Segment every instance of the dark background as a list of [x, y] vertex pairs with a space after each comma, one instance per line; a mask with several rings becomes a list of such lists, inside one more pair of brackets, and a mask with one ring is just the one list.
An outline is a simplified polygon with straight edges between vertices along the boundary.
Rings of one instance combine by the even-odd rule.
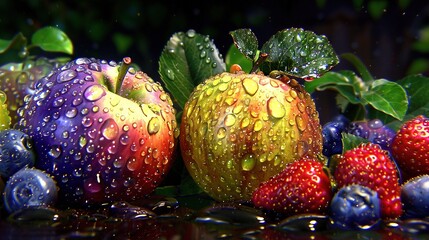
[[[337, 54], [351, 52], [360, 57], [375, 77], [396, 80], [415, 72], [427, 73], [429, 68], [428, 51], [423, 40], [429, 42], [424, 30], [429, 26], [429, 5], [426, 1], [410, 0], [316, 0], [247, 2], [237, 1], [219, 2], [199, 1], [173, 2], [151, 1], [68, 1], [35, 0], [31, 1], [0, 1], [0, 39], [11, 39], [17, 32], [23, 32], [25, 36], [30, 36], [36, 30], [47, 25], [56, 26], [66, 32], [74, 44], [75, 53], [73, 57], [93, 57], [119, 61], [127, 55], [155, 80], [159, 80], [158, 69], [158, 60], [165, 44], [174, 33], [193, 29], [198, 33], [210, 36], [219, 50], [224, 56], [232, 42], [229, 31], [241, 28], [251, 28], [258, 38], [261, 46], [270, 36], [283, 29], [293, 27], [300, 27], [328, 37]], [[346, 63], [342, 62], [333, 69], [351, 68]], [[420, 47], [415, 46], [420, 42]]]

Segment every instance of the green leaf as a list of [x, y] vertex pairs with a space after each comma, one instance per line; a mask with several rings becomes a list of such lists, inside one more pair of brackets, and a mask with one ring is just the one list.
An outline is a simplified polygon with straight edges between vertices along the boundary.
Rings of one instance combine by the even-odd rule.
[[249, 73], [251, 73], [250, 72], [252, 68], [252, 61], [245, 57], [238, 49], [235, 45], [236, 44], [231, 44], [231, 45], [225, 57], [226, 69], [230, 69], [233, 64], [237, 64], [241, 67], [244, 72]]
[[22, 33], [18, 33], [10, 40], [8, 40], [0, 39], [0, 53], [3, 53], [10, 49], [15, 47], [19, 49], [20, 50], [25, 47], [27, 43], [27, 39], [25, 37]]
[[264, 63], [261, 66], [262, 71], [266, 74], [274, 70], [278, 70], [283, 71], [289, 74], [304, 78], [311, 77], [318, 77], [329, 71], [334, 66], [339, 62], [338, 56], [335, 53], [333, 48], [326, 37], [322, 35], [317, 35], [313, 32], [296, 28], [293, 28], [280, 31], [273, 36], [262, 46], [261, 53], [267, 53], [268, 57]]
[[203, 81], [211, 76], [225, 71], [225, 64], [216, 47], [209, 37], [199, 34], [192, 30], [185, 32], [181, 32], [175, 33], [166, 44], [161, 54], [159, 62], [159, 72], [161, 79], [177, 103], [180, 111], [184, 106], [194, 88]]
[[29, 47], [33, 47], [35, 46], [39, 47], [43, 50], [49, 52], [59, 52], [69, 54], [73, 54], [73, 44], [69, 38], [64, 32], [57, 28], [48, 26], [40, 29], [32, 35], [31, 44]]
[[374, 108], [399, 120], [402, 120], [406, 113], [408, 106], [408, 101], [406, 92], [402, 86], [397, 83], [383, 79], [379, 79], [372, 82], [372, 83], [367, 91], [362, 92], [362, 98], [370, 105]]
[[251, 30], [252, 29], [239, 29], [237, 30], [231, 31], [230, 34], [232, 36], [234, 43], [239, 51], [245, 56], [249, 59], [253, 61], [255, 58], [258, 51], [258, 42], [257, 38]]
[[353, 72], [349, 71], [342, 71], [340, 72], [329, 72], [325, 74], [321, 77], [310, 82], [305, 82], [305, 88], [309, 93], [313, 93], [315, 90], [322, 91], [329, 89], [337, 91], [341, 95], [345, 98], [351, 103], [356, 104], [361, 103], [361, 101], [358, 97], [357, 93], [361, 87], [361, 80]]
[[349, 133], [344, 133], [343, 131], [342, 136], [342, 141], [343, 149], [343, 153], [356, 147], [362, 143], [365, 143], [370, 142], [366, 139]]
[[429, 78], [422, 75], [410, 75], [396, 82], [403, 87], [408, 94], [409, 106], [408, 111], [411, 112], [417, 111], [421, 108], [425, 106], [429, 103]]

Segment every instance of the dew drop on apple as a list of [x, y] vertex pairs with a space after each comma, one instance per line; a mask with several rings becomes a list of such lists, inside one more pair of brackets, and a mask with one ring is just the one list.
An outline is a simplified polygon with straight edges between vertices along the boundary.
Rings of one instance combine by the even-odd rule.
[[244, 158], [243, 158], [241, 162], [241, 166], [243, 171], [250, 171], [255, 167], [256, 163], [256, 161], [253, 155], [249, 155]]
[[121, 135], [119, 140], [122, 145], [126, 145], [129, 144], [130, 139], [128, 135], [128, 134], [125, 133]]
[[95, 181], [89, 180], [84, 183], [84, 187], [85, 191], [86, 191], [90, 193], [96, 193], [101, 191], [102, 189], [101, 185], [97, 182]]
[[63, 97], [58, 97], [54, 99], [53, 104], [54, 107], [61, 107], [64, 103], [65, 101]]
[[72, 107], [73, 108], [68, 109], [65, 115], [69, 118], [73, 118], [77, 115], [78, 111], [76, 108]]
[[135, 160], [137, 159], [133, 157], [129, 159], [127, 163], [127, 169], [131, 171], [133, 171], [137, 170], [139, 164], [137, 160]]
[[246, 93], [252, 96], [255, 95], [259, 88], [258, 84], [254, 81], [246, 78], [242, 82], [242, 84]]
[[62, 147], [59, 145], [55, 145], [53, 146], [52, 146], [48, 153], [51, 157], [57, 158], [61, 155], [62, 151]]
[[108, 153], [111, 154], [115, 154], [117, 151], [117, 145], [115, 144], [110, 145], [107, 149]]
[[101, 129], [100, 129], [102, 134], [106, 139], [111, 140], [115, 139], [118, 136], [119, 132], [119, 128], [115, 120], [114, 120], [110, 118], [108, 120], [107, 118], [101, 127]]
[[249, 118], [246, 117], [242, 119], [240, 126], [242, 128], [246, 128], [250, 123], [251, 122]]
[[149, 121], [148, 123], [147, 130], [150, 135], [156, 134], [160, 129], [161, 126], [160, 121], [158, 117], [152, 117]]
[[82, 118], [82, 124], [84, 127], [88, 127], [92, 126], [93, 122], [93, 119], [89, 117], [86, 117], [86, 116]]
[[102, 86], [96, 85], [91, 85], [85, 90], [84, 95], [85, 99], [86, 99], [89, 101], [95, 101], [99, 99], [105, 95], [105, 91]]
[[300, 115], [297, 115], [296, 118], [296, 122], [297, 126], [300, 131], [304, 131], [306, 128], [305, 122], [304, 121]]
[[254, 123], [253, 131], [254, 130], [256, 132], [260, 131], [261, 130], [263, 126], [263, 122], [259, 119], [257, 119]]
[[269, 99], [267, 104], [268, 112], [271, 116], [278, 119], [283, 118], [286, 112], [284, 105], [277, 100], [277, 99], [273, 97]]
[[57, 77], [57, 82], [60, 83], [67, 82], [73, 79], [77, 76], [77, 72], [73, 70], [69, 69], [69, 70], [62, 71]]
[[233, 114], [229, 114], [225, 116], [224, 122], [225, 126], [229, 127], [233, 126], [236, 122], [236, 116]]

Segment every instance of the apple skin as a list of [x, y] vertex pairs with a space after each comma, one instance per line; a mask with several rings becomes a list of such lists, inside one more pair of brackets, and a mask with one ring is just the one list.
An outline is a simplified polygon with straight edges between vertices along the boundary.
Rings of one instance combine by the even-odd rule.
[[322, 138], [318, 112], [311, 97], [296, 80], [285, 77], [277, 79], [259, 74], [247, 74], [243, 72], [233, 73], [226, 72], [211, 77], [196, 87], [185, 105], [180, 126], [180, 148], [185, 165], [195, 181], [205, 192], [218, 201], [250, 201], [252, 193], [260, 184], [283, 170], [286, 164], [296, 160], [304, 155], [319, 155], [322, 150]]
[[71, 203], [88, 204], [122, 200], [126, 201], [142, 198], [153, 191], [161, 182], [171, 167], [174, 160], [173, 156], [177, 143], [178, 131], [174, 108], [171, 99], [161, 86], [144, 73], [128, 67], [131, 61], [128, 57], [120, 63], [95, 59], [79, 58], [53, 71], [35, 84], [36, 89], [34, 94], [26, 98], [24, 106], [18, 111], [21, 118], [17, 126], [32, 137], [37, 157], [35, 166], [53, 176], [59, 187], [59, 197]]
[[11, 126], [14, 126], [18, 121], [17, 111], [24, 103], [24, 98], [26, 95], [34, 93], [34, 83], [49, 73], [55, 68], [60, 66], [63, 62], [56, 61], [51, 59], [43, 58], [39, 58], [32, 60], [27, 60], [21, 63], [10, 63], [0, 67], [0, 88], [6, 93], [7, 97], [6, 103], [11, 119]]
[[6, 104], [7, 98], [6, 93], [0, 90], [0, 131], [5, 130], [10, 128], [11, 122], [11, 118], [9, 114], [9, 111]]

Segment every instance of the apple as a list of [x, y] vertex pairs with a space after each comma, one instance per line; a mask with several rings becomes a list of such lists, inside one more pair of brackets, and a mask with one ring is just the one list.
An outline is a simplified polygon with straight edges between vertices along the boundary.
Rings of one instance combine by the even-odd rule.
[[11, 123], [11, 119], [9, 113], [6, 102], [7, 100], [7, 94], [0, 90], [0, 131], [10, 128]]
[[23, 107], [18, 110], [20, 117], [17, 127], [32, 138], [37, 158], [34, 166], [53, 176], [59, 187], [59, 198], [71, 203], [88, 204], [122, 200], [126, 201], [141, 198], [150, 193], [159, 185], [171, 167], [174, 160], [173, 154], [177, 145], [178, 129], [173, 104], [168, 93], [164, 91], [161, 85], [142, 72], [131, 67], [131, 58], [125, 58], [120, 63], [90, 58], [78, 58], [53, 71], [35, 83], [35, 93], [26, 98]]
[[196, 183], [213, 198], [220, 201], [249, 201], [254, 190], [262, 183], [282, 171], [288, 163], [292, 162], [305, 155], [318, 155], [322, 150], [322, 138], [318, 112], [311, 97], [296, 80], [278, 72], [273, 72], [268, 76], [261, 74], [234, 71], [218, 74], [207, 79], [195, 88], [184, 107], [180, 128], [180, 146], [185, 165]]

